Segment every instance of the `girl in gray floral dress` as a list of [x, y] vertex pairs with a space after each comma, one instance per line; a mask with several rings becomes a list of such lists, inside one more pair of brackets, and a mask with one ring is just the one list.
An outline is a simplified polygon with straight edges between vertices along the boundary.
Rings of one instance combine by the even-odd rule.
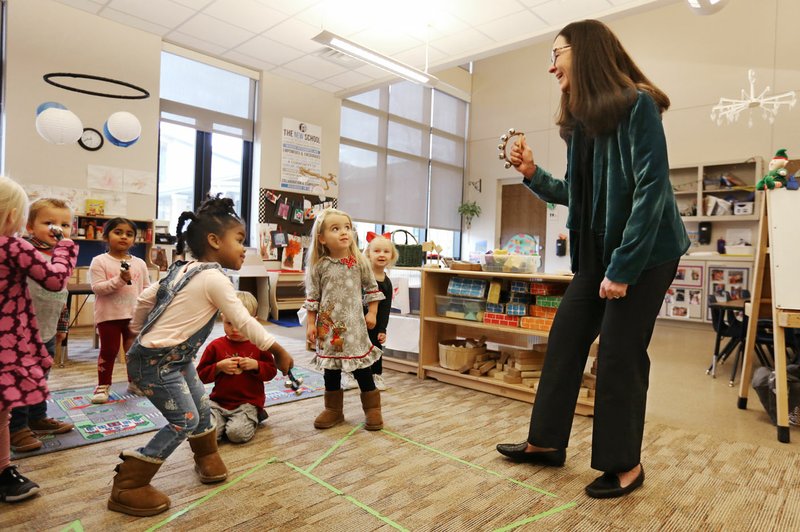
[[[313, 362], [324, 371], [325, 389], [325, 410], [315, 419], [314, 426], [320, 429], [330, 428], [344, 421], [341, 382], [342, 371], [352, 372], [360, 388], [362, 406], [366, 416], [365, 429], [380, 430], [383, 426], [381, 413], [380, 392], [375, 387], [370, 366], [382, 355], [381, 350], [371, 344], [367, 330], [375, 327], [378, 302], [385, 298], [377, 285], [368, 262], [357, 248], [350, 216], [342, 211], [327, 208], [317, 216], [311, 234], [312, 244], [307, 258], [306, 271], [306, 300], [304, 306], [308, 311], [307, 340], [317, 348]], [[369, 309], [365, 317], [362, 309], [365, 300]]]

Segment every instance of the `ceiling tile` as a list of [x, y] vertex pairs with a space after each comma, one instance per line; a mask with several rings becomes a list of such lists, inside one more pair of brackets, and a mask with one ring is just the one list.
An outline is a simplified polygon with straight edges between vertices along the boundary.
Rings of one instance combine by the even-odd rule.
[[290, 15], [294, 15], [302, 11], [319, 2], [319, 0], [255, 0], [264, 5]]
[[324, 79], [337, 74], [347, 71], [348, 69], [312, 55], [307, 55], [296, 60], [286, 63], [284, 66], [288, 69], [319, 79]]
[[193, 36], [197, 38], [211, 42], [226, 49], [233, 48], [254, 36], [252, 32], [245, 30], [201, 13], [192, 18], [178, 28], [181, 33]]
[[571, 0], [568, 2], [561, 0], [551, 0], [545, 4], [532, 8], [531, 10], [549, 24], [556, 26], [562, 26], [570, 22], [590, 18], [594, 18], [598, 14], [610, 10], [612, 7], [607, 0]]
[[468, 29], [431, 42], [431, 45], [449, 55], [449, 56], [460, 57], [466, 54], [470, 51], [486, 47], [494, 43], [495, 41], [473, 29]]
[[290, 43], [292, 47], [296, 48], [306, 53], [316, 52], [323, 47], [321, 44], [311, 40], [322, 30], [320, 28], [301, 21], [294, 18], [290, 18], [271, 28], [262, 34], [265, 37], [284, 43]]
[[475, 29], [485, 34], [499, 43], [512, 41], [515, 42], [523, 40], [530, 34], [549, 27], [540, 18], [528, 11], [522, 11], [478, 26]]
[[325, 81], [319, 81], [312, 84], [312, 86], [328, 92], [334, 93], [350, 87], [340, 87], [336, 85], [329, 83]]
[[194, 50], [214, 55], [220, 55], [227, 49], [218, 45], [174, 30], [165, 37], [165, 41], [184, 46]]
[[135, 16], [111, 9], [107, 8], [102, 11], [103, 17], [120, 23], [124, 25], [132, 27], [151, 33], [159, 35], [164, 35], [171, 31], [171, 29], [148, 21], [143, 20]]
[[364, 65], [356, 69], [355, 72], [358, 72], [373, 79], [381, 79], [389, 75], [387, 71], [371, 65], [364, 64]]
[[106, 5], [110, 8], [169, 28], [175, 28], [195, 14], [193, 10], [169, 0], [112, 0]]
[[321, 81], [319, 77], [314, 77], [310, 76], [281, 67], [278, 67], [271, 70], [270, 69], [270, 73], [274, 74], [281, 77], [289, 78], [304, 84], [311, 85], [319, 81]]
[[199, 11], [215, 0], [172, 0], [174, 2], [189, 8]]
[[99, 10], [104, 6], [104, 2], [98, 2], [90, 0], [57, 0], [59, 3], [78, 9], [94, 14], [97, 14]]
[[291, 48], [280, 43], [260, 36], [257, 36], [235, 48], [234, 50], [241, 53], [275, 65], [280, 65], [301, 57], [306, 54], [298, 50]]
[[417, 47], [424, 42], [396, 31], [374, 28], [370, 28], [354, 34], [350, 39], [354, 42], [384, 55], [391, 55]]
[[364, 84], [373, 81], [373, 78], [354, 71], [350, 71], [326, 78], [323, 81], [344, 87], [350, 87]]
[[283, 13], [252, 0], [216, 0], [203, 11], [203, 13], [255, 33], [259, 33], [283, 21], [288, 16]]
[[448, 55], [432, 46], [421, 45], [412, 49], [392, 56], [396, 60], [424, 71], [426, 63], [426, 52], [428, 57], [427, 65], [433, 65], [448, 59]]
[[344, 16], [322, 3], [315, 5], [308, 9], [297, 14], [295, 17], [301, 21], [319, 28], [327, 30], [340, 36], [349, 38], [353, 34], [370, 26], [371, 22], [366, 18], [348, 16]]
[[551, 0], [519, 0], [521, 3], [527, 7], [533, 7], [548, 3]]
[[263, 70], [267, 71], [273, 69], [276, 65], [258, 59], [238, 52], [234, 50], [233, 51], [228, 51], [223, 53], [223, 57], [228, 59], [241, 65], [247, 67], [257, 70]]
[[517, 0], [493, 0], [490, 2], [485, 1], [475, 2], [460, 2], [457, 9], [453, 14], [458, 18], [474, 26], [494, 20], [520, 11], [522, 7]]

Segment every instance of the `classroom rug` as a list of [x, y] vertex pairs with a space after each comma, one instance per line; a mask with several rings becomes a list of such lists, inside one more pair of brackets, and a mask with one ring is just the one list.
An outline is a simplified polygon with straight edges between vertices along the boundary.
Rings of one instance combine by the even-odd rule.
[[[68, 449], [76, 447], [156, 430], [167, 422], [160, 412], [144, 397], [137, 396], [127, 392], [127, 383], [116, 383], [111, 386], [110, 401], [104, 404], [91, 404], [94, 387], [86, 387], [52, 391], [48, 404], [48, 416], [62, 421], [74, 423], [76, 428], [66, 434], [56, 435], [44, 435], [40, 437], [44, 444], [39, 450], [22, 453], [11, 452], [14, 459]], [[296, 367], [292, 370], [296, 377], [303, 377], [299, 395], [285, 385], [286, 377], [280, 373], [272, 380], [265, 383], [266, 409], [279, 404], [320, 396], [324, 393], [324, 382], [322, 373], [306, 368]], [[213, 383], [205, 386], [209, 392], [213, 389]]]

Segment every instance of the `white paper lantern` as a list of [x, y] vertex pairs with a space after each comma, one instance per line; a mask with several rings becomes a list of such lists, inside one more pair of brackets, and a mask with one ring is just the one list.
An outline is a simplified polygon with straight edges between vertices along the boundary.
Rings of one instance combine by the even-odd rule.
[[120, 147], [127, 147], [138, 141], [141, 133], [141, 124], [136, 116], [128, 112], [121, 111], [114, 113], [110, 116], [104, 125], [104, 136], [113, 144]]
[[81, 120], [73, 113], [57, 102], [46, 102], [38, 106], [35, 124], [37, 132], [47, 141], [57, 145], [61, 145], [75, 143], [81, 136], [83, 132], [83, 126]]

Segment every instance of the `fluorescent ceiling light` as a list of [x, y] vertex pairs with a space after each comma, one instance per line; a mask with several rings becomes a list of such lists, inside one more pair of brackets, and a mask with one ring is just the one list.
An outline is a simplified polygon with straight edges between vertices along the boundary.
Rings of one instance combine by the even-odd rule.
[[313, 40], [340, 52], [387, 71], [408, 80], [421, 84], [431, 86], [438, 81], [434, 76], [399, 62], [327, 31], [323, 31], [312, 39]]

